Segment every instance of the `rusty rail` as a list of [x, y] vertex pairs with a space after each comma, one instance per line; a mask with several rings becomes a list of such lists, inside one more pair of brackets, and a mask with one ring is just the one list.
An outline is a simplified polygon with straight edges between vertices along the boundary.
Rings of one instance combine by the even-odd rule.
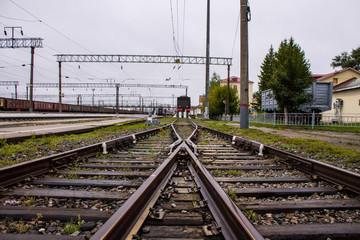
[[125, 239], [137, 223], [144, 211], [150, 207], [149, 204], [157, 193], [164, 188], [176, 168], [175, 158], [182, 146], [179, 146], [136, 191], [112, 216], [96, 233], [91, 239], [96, 240], [100, 239], [104, 240], [117, 239]]
[[183, 144], [189, 155], [192, 161], [188, 166], [198, 186], [200, 186], [200, 190], [205, 199], [208, 203], [209, 208], [213, 214], [214, 218], [221, 228], [222, 233], [225, 239], [247, 239], [251, 240], [256, 239], [260, 240], [264, 238], [262, 236], [249, 221], [236, 205], [228, 196], [221, 187], [201, 163], [187, 145]]
[[360, 174], [359, 174], [334, 166], [312, 159], [300, 156], [275, 148], [271, 146], [265, 145], [255, 141], [249, 140], [203, 126], [199, 126], [203, 129], [211, 132], [224, 139], [231, 140], [234, 145], [238, 147], [242, 147], [255, 152], [260, 152], [271, 155], [279, 157], [281, 161], [282, 161], [290, 165], [299, 170], [307, 173], [314, 176], [315, 175], [333, 183], [339, 185], [360, 194]]
[[[53, 170], [70, 162], [78, 159], [82, 159], [88, 157], [96, 155], [99, 151], [103, 150], [103, 142], [95, 144], [60, 153], [45, 157], [1, 168], [0, 169], [0, 187], [8, 186], [23, 180], [27, 178], [36, 176], [47, 172]], [[118, 146], [124, 146], [132, 144], [137, 139], [141, 139], [146, 137], [150, 135], [153, 135], [162, 130], [162, 128], [157, 128], [126, 136], [104, 142], [107, 149], [114, 148]], [[168, 125], [163, 128], [170, 127]]]

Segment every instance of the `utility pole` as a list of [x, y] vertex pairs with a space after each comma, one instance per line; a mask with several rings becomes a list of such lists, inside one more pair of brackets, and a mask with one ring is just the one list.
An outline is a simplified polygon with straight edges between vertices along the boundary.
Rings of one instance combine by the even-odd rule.
[[58, 62], [59, 72], [59, 111], [61, 114], [62, 110], [62, 91], [61, 87], [62, 87], [61, 70], [61, 62]]
[[229, 111], [230, 99], [230, 65], [228, 65], [228, 71], [227, 86], [227, 95], [226, 110], [226, 115], [229, 115]]
[[249, 95], [248, 86], [248, 21], [250, 21], [250, 8], [247, 3], [248, 0], [240, 0], [241, 26], [240, 25], [241, 30], [240, 45], [240, 80], [241, 78], [240, 87], [240, 129], [249, 129], [249, 100], [248, 93]]
[[207, 21], [206, 40], [206, 63], [205, 90], [205, 109], [204, 118], [205, 120], [209, 120], [209, 81], [210, 53], [210, 0], [207, 0]]
[[15, 98], [16, 100], [18, 96], [17, 91], [17, 85], [15, 85]]
[[29, 110], [31, 112], [33, 112], [33, 78], [34, 62], [34, 51], [35, 47], [31, 46], [31, 62], [30, 79], [30, 101], [29, 105], [30, 103]]
[[120, 113], [119, 112], [119, 84], [116, 84], [116, 114]]
[[94, 106], [94, 99], [95, 95], [94, 94], [95, 88], [91, 89], [93, 93], [92, 96], [92, 106]]

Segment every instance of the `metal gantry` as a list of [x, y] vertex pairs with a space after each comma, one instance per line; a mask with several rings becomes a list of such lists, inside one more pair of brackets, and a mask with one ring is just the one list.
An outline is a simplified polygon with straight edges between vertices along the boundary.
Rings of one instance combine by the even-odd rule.
[[17, 81], [0, 81], [0, 86], [15, 86], [15, 98], [16, 100], [18, 96], [17, 91], [17, 87], [19, 84], [19, 82]]
[[39, 88], [59, 88], [59, 109], [60, 113], [62, 111], [61, 106], [61, 100], [63, 96], [63, 93], [61, 93], [61, 88], [92, 88], [93, 90], [93, 94], [91, 94], [91, 95], [93, 99], [93, 106], [94, 104], [94, 96], [95, 96], [94, 92], [95, 88], [116, 88], [116, 110], [118, 114], [119, 108], [119, 88], [122, 87], [129, 87], [152, 88], [176, 88], [185, 89], [186, 91], [186, 96], [188, 87], [187, 85], [177, 85], [155, 84], [131, 84], [109, 83], [35, 83], [32, 87]]
[[32, 48], [32, 47], [36, 48], [43, 47], [43, 39], [39, 38], [11, 38], [9, 39], [0, 39], [0, 48]]
[[[156, 63], [179, 64], [206, 64], [206, 57], [196, 56], [182, 56], [160, 55], [112, 55], [90, 54], [56, 54], [57, 62], [96, 62], [129, 63]], [[232, 58], [216, 57], [210, 57], [210, 65], [232, 65]]]
[[31, 48], [31, 59], [30, 80], [30, 96], [29, 111], [32, 112], [33, 110], [33, 82], [34, 60], [34, 52], [35, 48], [39, 48], [43, 47], [43, 39], [39, 38], [14, 38], [14, 30], [17, 29], [21, 29], [21, 35], [23, 35], [22, 27], [16, 26], [14, 27], [4, 27], [4, 32], [6, 36], [7, 34], [6, 29], [11, 29], [12, 34], [11, 38], [1, 39], [0, 40], [0, 48]]
[[[135, 55], [101, 54], [59, 54], [55, 55], [58, 63], [59, 71], [59, 112], [63, 111], [61, 106], [62, 98], [62, 75], [61, 77], [62, 62], [73, 62], [92, 63], [96, 62], [107, 63], [154, 63], [177, 64], [207, 64], [207, 66], [212, 65], [225, 65], [229, 66], [232, 65], [232, 58], [216, 57], [186, 56], [160, 55]], [[119, 84], [116, 88], [117, 94], [119, 90]], [[208, 80], [205, 85], [208, 86]], [[186, 93], [187, 96], [187, 90]], [[208, 93], [207, 96], [208, 99]]]
[[[186, 89], [189, 87], [186, 85], [176, 85], [156, 84], [131, 84], [111, 83], [62, 83], [62, 87], [65, 88], [109, 88], [122, 87], [126, 87], [153, 88], [175, 88]], [[34, 83], [33, 86], [35, 88], [57, 88], [59, 87], [59, 83]], [[29, 84], [26, 85], [29, 86]]]

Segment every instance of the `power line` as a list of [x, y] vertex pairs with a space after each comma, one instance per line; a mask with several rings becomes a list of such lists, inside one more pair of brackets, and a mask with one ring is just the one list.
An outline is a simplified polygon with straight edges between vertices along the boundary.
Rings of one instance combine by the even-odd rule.
[[239, 14], [237, 23], [235, 33], [233, 44], [231, 55], [231, 58], [233, 58], [234, 51], [237, 37], [238, 29], [239, 29], [240, 17], [240, 12], [239, 10]]
[[185, 33], [185, 16], [186, 4], [185, 6], [186, 1], [184, 0], [183, 15], [183, 34], [182, 38], [183, 36], [182, 41], [182, 51], [184, 54], [184, 49]]
[[9, 17], [1, 15], [0, 16], [0, 17], [12, 20], [22, 21], [27, 22], [38, 22], [38, 20], [31, 20], [21, 19]]
[[80, 44], [71, 39], [64, 34], [59, 31], [45, 22], [40, 19], [22, 7], [16, 3], [12, 0], [8, 0], [12, 3], [33, 17], [37, 20], [45, 25], [62, 36], [68, 40], [72, 42], [82, 48], [89, 52], [93, 53], [93, 52]]
[[171, 15], [172, 29], [173, 39], [174, 49], [177, 55], [182, 55], [181, 52], [181, 51], [176, 40], [175, 33], [174, 21], [173, 14], [172, 4], [172, 0], [170, 0], [170, 5]]

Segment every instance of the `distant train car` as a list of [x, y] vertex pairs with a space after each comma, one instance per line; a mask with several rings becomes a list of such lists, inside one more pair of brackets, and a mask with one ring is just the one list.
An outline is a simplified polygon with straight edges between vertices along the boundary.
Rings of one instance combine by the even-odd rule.
[[186, 96], [179, 96], [181, 97], [177, 97], [177, 113], [178, 117], [182, 117], [180, 116], [180, 112], [182, 116], [183, 117], [187, 117], [190, 111], [191, 105], [190, 97]]
[[[29, 111], [30, 101], [21, 99], [15, 99], [0, 97], [0, 111]], [[107, 108], [95, 106], [83, 106], [68, 104], [62, 104], [61, 106], [62, 112], [81, 112], [94, 113], [98, 112], [105, 113], [114, 113], [117, 111], [113, 108]], [[59, 104], [51, 102], [33, 101], [33, 111], [40, 111], [59, 112]], [[138, 114], [142, 114], [142, 111], [131, 110], [120, 110], [120, 113], [129, 114], [129, 113]]]
[[7, 98], [6, 101], [6, 110], [19, 110], [23, 111], [24, 110], [28, 110], [29, 108], [29, 102], [28, 100], [12, 99]]

